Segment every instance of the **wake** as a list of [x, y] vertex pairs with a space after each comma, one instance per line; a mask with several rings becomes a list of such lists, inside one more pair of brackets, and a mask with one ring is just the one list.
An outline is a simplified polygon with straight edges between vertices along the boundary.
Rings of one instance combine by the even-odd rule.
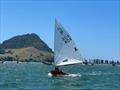
[[64, 76], [73, 77], [81, 77], [83, 75], [79, 74], [68, 74]]
[[[79, 74], [68, 74], [64, 75], [57, 75], [59, 78], [59, 76], [72, 77], [81, 77], [83, 75]], [[50, 73], [48, 73], [48, 76], [50, 77], [54, 76]]]

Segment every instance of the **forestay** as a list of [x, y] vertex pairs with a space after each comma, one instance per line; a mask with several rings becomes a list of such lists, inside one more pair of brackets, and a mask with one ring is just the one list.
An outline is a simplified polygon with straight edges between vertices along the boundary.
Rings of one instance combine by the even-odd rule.
[[54, 44], [54, 65], [57, 66], [66, 65], [73, 64], [82, 63], [82, 58], [77, 47], [76, 46], [74, 42], [69, 34], [57, 20], [55, 22], [55, 29]]

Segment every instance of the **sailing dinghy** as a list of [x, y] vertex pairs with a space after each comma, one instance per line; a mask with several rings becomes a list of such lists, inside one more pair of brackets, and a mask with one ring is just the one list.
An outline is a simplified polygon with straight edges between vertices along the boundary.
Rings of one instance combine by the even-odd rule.
[[66, 75], [67, 73], [62, 72], [64, 71], [59, 70], [59, 68], [57, 67], [62, 66], [74, 64], [82, 63], [82, 58], [79, 51], [70, 35], [60, 23], [56, 20], [55, 21], [55, 26], [54, 41], [54, 60], [53, 65], [55, 66], [55, 70], [50, 71], [48, 74], [48, 75], [53, 76], [62, 75]]

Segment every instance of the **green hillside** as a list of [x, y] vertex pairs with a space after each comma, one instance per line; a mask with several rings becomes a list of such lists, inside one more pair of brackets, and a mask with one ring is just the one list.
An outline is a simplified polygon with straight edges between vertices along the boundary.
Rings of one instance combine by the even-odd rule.
[[14, 37], [4, 41], [0, 46], [2, 49], [15, 49], [29, 47], [35, 47], [37, 49], [45, 51], [52, 52], [52, 50], [48, 47], [46, 43], [41, 40], [39, 36], [33, 33], [32, 34], [28, 34], [16, 36]]
[[53, 58], [53, 53], [52, 49], [50, 49], [46, 43], [42, 40], [41, 40], [39, 36], [33, 33], [32, 34], [28, 34], [16, 36], [7, 40], [6, 40], [2, 43], [0, 45], [0, 60], [3, 61], [3, 60], [6, 61], [39, 61], [37, 62], [41, 61], [39, 62], [46, 60], [52, 60]]

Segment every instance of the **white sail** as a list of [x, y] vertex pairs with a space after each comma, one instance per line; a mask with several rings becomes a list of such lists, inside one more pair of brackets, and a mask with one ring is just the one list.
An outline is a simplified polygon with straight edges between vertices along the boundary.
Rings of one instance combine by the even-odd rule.
[[64, 29], [62, 25], [56, 20], [55, 23], [55, 29], [54, 44], [54, 65], [57, 66], [66, 65], [73, 64], [82, 63], [82, 59], [78, 49], [75, 44], [68, 32]]

